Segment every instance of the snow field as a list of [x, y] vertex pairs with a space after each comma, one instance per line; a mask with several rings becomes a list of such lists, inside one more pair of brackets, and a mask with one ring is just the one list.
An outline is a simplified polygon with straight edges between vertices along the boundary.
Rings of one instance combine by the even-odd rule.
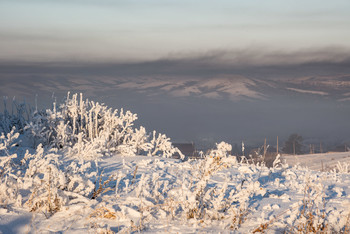
[[324, 171], [328, 171], [335, 170], [347, 173], [350, 172], [350, 152], [332, 152], [328, 153], [309, 154], [301, 155], [284, 155], [280, 158], [283, 162], [293, 166], [298, 165], [309, 168], [311, 170]]
[[[2, 115], [2, 133], [0, 140], [0, 232], [5, 233], [115, 233], [151, 232], [190, 233], [255, 233], [260, 232], [279, 233], [283, 232], [300, 233], [316, 232], [335, 233], [348, 233], [350, 229], [350, 174], [344, 170], [334, 170], [330, 172], [317, 172], [297, 165], [292, 167], [282, 163], [278, 156], [272, 168], [237, 161], [236, 157], [227, 153], [232, 148], [229, 144], [222, 142], [201, 160], [184, 161], [170, 158], [170, 153], [176, 152], [168, 139], [154, 133], [149, 134], [137, 132], [125, 118], [125, 114], [108, 116], [114, 111], [103, 108], [96, 112], [88, 108], [95, 106], [91, 102], [79, 101], [75, 95], [58, 108], [44, 112], [35, 112], [29, 122], [20, 114], [12, 116], [7, 113]], [[89, 110], [93, 114], [82, 117]], [[113, 125], [108, 121], [121, 121]], [[127, 114], [128, 118], [134, 118], [132, 114]], [[128, 150], [120, 150], [120, 145]], [[136, 155], [141, 151], [146, 155]]]

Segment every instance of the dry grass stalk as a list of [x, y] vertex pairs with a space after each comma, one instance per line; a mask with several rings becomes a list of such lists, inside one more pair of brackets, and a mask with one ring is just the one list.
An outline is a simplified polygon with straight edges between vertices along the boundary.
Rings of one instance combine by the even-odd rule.
[[105, 207], [100, 207], [102, 208], [99, 208], [93, 211], [89, 216], [89, 218], [98, 218], [115, 219], [116, 217], [116, 213], [112, 211]]
[[278, 214], [277, 216], [265, 223], [260, 224], [256, 229], [254, 229], [252, 233], [264, 232], [266, 230], [271, 227], [274, 223], [275, 222], [278, 220], [285, 214], [289, 211], [290, 211], [294, 210], [300, 206], [294, 206]]
[[349, 214], [347, 216], [347, 220], [345, 225], [343, 234], [350, 234], [350, 211]]
[[135, 232], [139, 233], [145, 228], [142, 224], [142, 222], [140, 222], [137, 224], [132, 220], [130, 220], [130, 226], [126, 228], [125, 228], [118, 232], [119, 233], [124, 234], [129, 233], [127, 234], [133, 233], [137, 233]]
[[102, 229], [104, 230], [100, 230], [96, 233], [101, 234], [113, 234], [116, 232], [111, 231], [113, 230], [107, 229]]
[[277, 216], [265, 223], [261, 224], [260, 224], [258, 228], [254, 229], [252, 233], [257, 233], [262, 232], [260, 233], [266, 232], [264, 231], [271, 227], [273, 223], [281, 217], [282, 217], [283, 214], [288, 213], [286, 212], [290, 210], [290, 209], [287, 210], [281, 213]]
[[[46, 209], [46, 213], [44, 213], [47, 219], [51, 215], [59, 211], [60, 210], [62, 205], [60, 200], [57, 195], [56, 193], [55, 196], [52, 192], [52, 177], [51, 173], [50, 172], [49, 178], [46, 185], [47, 192], [47, 196], [46, 200], [42, 199], [35, 201], [35, 199], [38, 195], [37, 193], [40, 187], [36, 187], [30, 196], [30, 197], [26, 203], [26, 205], [30, 207], [30, 212], [34, 212], [42, 209]], [[51, 172], [51, 169], [48, 171]]]
[[247, 218], [247, 216], [249, 213], [249, 209], [244, 209], [240, 208], [238, 212], [237, 212], [233, 210], [233, 218], [230, 227], [231, 230], [235, 230], [241, 226]]
[[113, 234], [116, 232], [112, 231], [109, 227], [103, 228], [105, 227], [99, 227], [101, 226], [97, 223], [95, 222], [91, 222], [93, 223], [90, 223], [90, 228], [95, 230], [93, 230], [94, 232], [92, 233], [101, 234]]
[[[298, 216], [298, 220], [302, 221], [290, 230], [293, 233], [297, 232], [298, 233], [327, 233], [329, 232], [328, 223], [326, 222], [325, 203], [323, 203], [324, 207], [323, 211], [320, 210], [315, 201], [320, 194], [318, 194], [314, 197], [311, 197], [312, 189], [308, 183], [305, 187], [304, 198], [302, 204], [302, 208]], [[321, 217], [322, 222], [320, 223], [315, 223], [315, 220], [320, 219]]]
[[144, 225], [143, 227], [141, 220], [139, 223], [140, 224], [135, 224], [133, 220], [131, 220], [130, 229], [131, 232], [137, 232], [135, 231], [139, 232], [143, 230], [144, 229]]
[[97, 191], [95, 186], [95, 188], [91, 197], [91, 199], [95, 199], [100, 195], [109, 191], [113, 190], [113, 187], [107, 187], [108, 184], [113, 181], [116, 181], [116, 179], [113, 179], [113, 175], [109, 176], [107, 180], [102, 183], [102, 177], [103, 171], [102, 171], [99, 177], [99, 183]]
[[[25, 203], [28, 207], [33, 207], [33, 201], [35, 196], [37, 196], [38, 187], [35, 187], [33, 192], [31, 194], [27, 202]], [[31, 210], [31, 212], [34, 211], [33, 208]]]
[[136, 166], [133, 176], [131, 185], [134, 184], [135, 180], [138, 167], [139, 166]]
[[204, 171], [201, 177], [210, 176], [216, 172], [228, 167], [230, 166], [221, 159], [224, 159], [220, 156], [209, 156], [214, 159], [213, 160], [211, 164], [209, 165], [209, 169]]

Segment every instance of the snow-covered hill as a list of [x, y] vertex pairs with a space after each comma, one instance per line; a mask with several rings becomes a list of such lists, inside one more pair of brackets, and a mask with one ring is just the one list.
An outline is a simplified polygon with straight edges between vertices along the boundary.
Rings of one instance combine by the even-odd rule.
[[[42, 205], [29, 212], [26, 194], [22, 192], [23, 205], [3, 204], [1, 210], [0, 230], [4, 233], [42, 232], [85, 233], [114, 232], [127, 233], [131, 232], [158, 233], [168, 232], [173, 233], [228, 233], [234, 231], [241, 233], [263, 232], [280, 233], [287, 230], [293, 232], [311, 230], [325, 231], [327, 233], [337, 233], [349, 229], [350, 191], [350, 174], [342, 174], [310, 171], [304, 168], [279, 166], [270, 168], [236, 162], [234, 157], [214, 157], [208, 155], [207, 159], [199, 161], [182, 162], [178, 160], [140, 156], [125, 157], [115, 155], [99, 160], [96, 165], [92, 162], [90, 171], [96, 171], [101, 180], [97, 183], [102, 189], [95, 199], [75, 192], [66, 192], [66, 201], [56, 210], [50, 213], [47, 209], [48, 194], [37, 194], [38, 198], [44, 199]], [[77, 166], [77, 173], [83, 171], [83, 166]], [[44, 186], [48, 181], [44, 178]], [[84, 165], [86, 171], [90, 170]]]
[[151, 93], [154, 95], [158, 95], [166, 93], [171, 96], [180, 97], [202, 97], [216, 99], [229, 99], [233, 101], [244, 100], [264, 100], [274, 98], [274, 94], [287, 94], [317, 96], [322, 96], [326, 98], [333, 98], [339, 101], [346, 101], [349, 95], [350, 83], [349, 77], [345, 76], [318, 77], [284, 78], [280, 79], [256, 78], [252, 78], [248, 76], [236, 75], [220, 75], [207, 78], [199, 77], [169, 77], [165, 76], [155, 77], [143, 77], [119, 79], [110, 79], [111, 83], [108, 85], [113, 85], [117, 89], [127, 89], [140, 92]]
[[[350, 170], [348, 162], [341, 162], [341, 167], [331, 172], [316, 172], [300, 166], [292, 167], [282, 163], [278, 157], [271, 168], [237, 161], [236, 157], [228, 154], [232, 147], [228, 143], [221, 142], [201, 160], [184, 161], [168, 157], [175, 152], [169, 140], [161, 134], [147, 134], [144, 130], [133, 128], [132, 123], [136, 116], [128, 112], [116, 111], [91, 101], [79, 100], [77, 94], [67, 98], [63, 104], [44, 111], [33, 111], [27, 120], [23, 111], [12, 114], [7, 112], [1, 113], [0, 162], [0, 233], [132, 233], [215, 233], [302, 232], [346, 233], [350, 228]], [[136, 155], [141, 151], [144, 155]]]
[[150, 89], [154, 90], [153, 94], [166, 92], [168, 95], [179, 97], [186, 97], [190, 96], [220, 99], [227, 97], [232, 100], [238, 100], [244, 98], [261, 99], [265, 96], [251, 88], [257, 85], [255, 81], [241, 76], [224, 76], [222, 77], [212, 77], [208, 79], [202, 78], [188, 78], [178, 79], [174, 77], [147, 78], [127, 79], [118, 81], [121, 83], [116, 84], [116, 88], [120, 88], [133, 90], [137, 90], [140, 92], [145, 92]]
[[349, 164], [350, 166], [350, 152], [332, 152], [328, 153], [309, 154], [299, 155], [283, 155], [281, 158], [282, 161], [292, 166], [298, 165], [309, 168], [310, 170], [325, 171], [329, 171], [333, 169], [336, 169], [338, 165], [339, 166]]
[[46, 93], [49, 95], [53, 93], [65, 93], [73, 87], [75, 91], [82, 92], [87, 94], [96, 93], [101, 89], [104, 96], [111, 95], [117, 91], [125, 90], [142, 93], [148, 96], [162, 97], [164, 95], [171, 97], [194, 97], [214, 99], [226, 99], [234, 101], [245, 100], [267, 100], [275, 98], [275, 95], [303, 95], [313, 97], [318, 96], [324, 98], [329, 98], [340, 101], [347, 101], [349, 97], [350, 81], [348, 76], [339, 75], [337, 76], [307, 76], [288, 78], [289, 77], [274, 78], [232, 74], [226, 74], [222, 75], [208, 76], [203, 77], [199, 76], [184, 75], [180, 76], [171, 75], [138, 76], [133, 77], [127, 76], [111, 76], [111, 75], [99, 77], [73, 77], [69, 78], [63, 77], [36, 77], [35, 80], [12, 77], [8, 79], [4, 79], [0, 88], [0, 93], [13, 96], [21, 97], [26, 96], [32, 98], [36, 93], [29, 94], [30, 90], [35, 90], [40, 93]]

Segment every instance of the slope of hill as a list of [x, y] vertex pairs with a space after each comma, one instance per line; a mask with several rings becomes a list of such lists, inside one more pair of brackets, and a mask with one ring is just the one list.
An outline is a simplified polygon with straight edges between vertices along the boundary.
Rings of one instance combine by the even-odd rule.
[[[179, 76], [173, 75], [133, 76], [119, 76], [107, 75], [99, 77], [63, 76], [54, 77], [38, 75], [35, 79], [21, 75], [2, 75], [2, 85], [0, 88], [0, 92], [5, 95], [12, 93], [12, 96], [22, 97], [28, 95], [31, 89], [41, 93], [65, 93], [73, 87], [78, 92], [83, 92], [87, 94], [91, 92], [96, 92], [101, 89], [107, 95], [118, 90], [128, 90], [147, 94], [153, 96], [157, 95], [161, 96], [165, 94], [172, 97], [202, 97], [212, 99], [229, 99], [233, 101], [244, 100], [266, 100], [275, 98], [275, 95], [304, 95], [312, 97], [317, 96], [334, 99], [340, 101], [346, 101], [349, 95], [350, 82], [349, 77], [344, 75], [324, 76], [311, 77], [311, 76], [291, 78], [285, 77], [280, 79], [264, 77], [265, 78], [246, 75], [239, 75], [234, 74], [222, 74], [206, 77], [186, 75]], [[31, 96], [36, 95], [33, 92]]]
[[[12, 115], [7, 112], [1, 114], [2, 133], [0, 139], [0, 232], [5, 233], [87, 233], [134, 233], [138, 232], [153, 233], [177, 232], [182, 233], [223, 233], [236, 232], [240, 233], [277, 232], [309, 232], [344, 233], [350, 229], [350, 172], [344, 163], [343, 171], [317, 172], [298, 166], [292, 167], [280, 162], [279, 157], [275, 161], [272, 168], [240, 162], [235, 157], [228, 154], [232, 147], [228, 143], [221, 142], [201, 160], [185, 161], [169, 158], [174, 152], [168, 139], [150, 134], [146, 134], [144, 130], [133, 128], [131, 123], [135, 116], [128, 112], [117, 112], [93, 102], [77, 100], [77, 94], [58, 107], [54, 104], [52, 110], [34, 111], [29, 119], [23, 119], [22, 112]], [[12, 125], [18, 129], [7, 130]], [[145, 155], [136, 155], [141, 151]]]
[[[82, 233], [87, 232], [118, 232], [122, 233], [137, 232], [153, 233], [176, 232], [183, 233], [206, 232], [227, 233], [235, 230], [240, 233], [247, 233], [264, 231], [277, 232], [315, 229], [329, 232], [339, 232], [349, 229], [350, 191], [350, 174], [345, 174], [313, 172], [306, 169], [280, 166], [269, 168], [235, 162], [232, 158], [207, 156], [207, 160], [201, 161], [182, 162], [177, 160], [140, 156], [124, 157], [116, 155], [111, 157], [100, 159], [96, 166], [92, 163], [92, 170], [101, 175], [101, 181], [96, 182], [102, 189], [95, 199], [91, 199], [91, 195], [85, 196], [75, 192], [62, 191], [66, 193], [67, 199], [57, 210], [50, 211], [45, 201], [51, 198], [46, 194], [37, 194], [44, 200], [34, 209], [30, 207], [26, 195], [23, 190], [19, 194], [23, 196], [23, 204], [2, 204], [1, 212], [0, 229], [3, 233], [46, 232]], [[81, 172], [82, 167], [76, 169]], [[310, 213], [303, 213], [305, 209]]]
[[350, 152], [332, 152], [330, 153], [307, 154], [303, 155], [283, 155], [281, 158], [282, 161], [292, 166], [298, 165], [309, 168], [310, 170], [325, 171], [329, 171], [336, 168], [339, 163], [342, 165], [345, 164], [349, 164], [350, 166]]

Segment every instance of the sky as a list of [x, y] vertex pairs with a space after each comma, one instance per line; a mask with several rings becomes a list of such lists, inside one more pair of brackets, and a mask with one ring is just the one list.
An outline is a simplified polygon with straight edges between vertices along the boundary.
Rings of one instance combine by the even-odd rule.
[[297, 0], [235, 1], [223, 0], [219, 1], [149, 0], [141, 1], [124, 0], [0, 0], [0, 61], [56, 61], [123, 62], [151, 60], [167, 58], [190, 57], [209, 54], [218, 51], [235, 51], [256, 50], [268, 53], [275, 52], [293, 52], [308, 49], [314, 50], [328, 48], [350, 48], [350, 14], [349, 16], [350, 2], [345, 0], [324, 1], [308, 0]]
[[85, 97], [105, 103], [114, 108], [125, 108], [139, 114], [139, 123], [150, 130], [155, 129], [166, 134], [177, 142], [195, 142], [202, 146], [223, 140], [230, 142], [249, 141], [253, 144], [261, 144], [264, 138], [275, 139], [277, 135], [283, 140], [293, 133], [301, 134], [310, 141], [349, 142], [350, 86], [350, 1], [344, 0], [323, 1], [309, 0], [276, 0], [254, 1], [220, 0], [216, 1], [200, 0], [140, 0], [0, 0], [0, 95], [33, 104], [36, 94], [40, 105], [49, 107], [54, 98], [62, 100], [68, 91], [84, 93]]

